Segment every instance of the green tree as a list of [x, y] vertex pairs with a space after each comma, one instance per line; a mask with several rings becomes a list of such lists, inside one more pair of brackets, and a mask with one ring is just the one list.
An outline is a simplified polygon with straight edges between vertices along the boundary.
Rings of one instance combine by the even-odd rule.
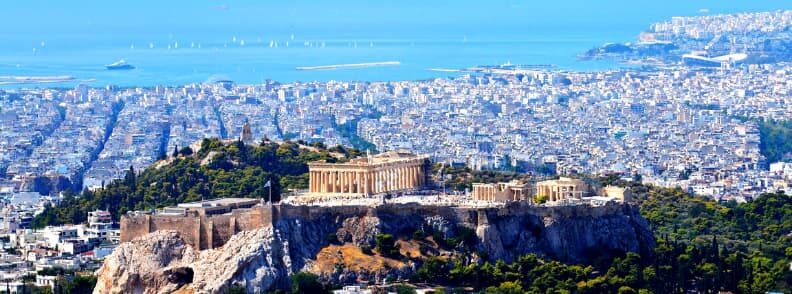
[[449, 265], [443, 260], [439, 258], [435, 257], [429, 257], [418, 269], [415, 274], [414, 280], [430, 283], [438, 283], [443, 284], [447, 282], [447, 278], [449, 273]]
[[393, 235], [389, 234], [378, 234], [375, 236], [376, 244], [376, 248], [379, 253], [385, 256], [391, 257], [395, 257], [399, 255], [399, 248], [397, 243], [396, 245], [396, 239]]
[[414, 287], [408, 285], [402, 284], [397, 284], [393, 286], [393, 291], [398, 294], [415, 294], [417, 293]]
[[496, 286], [488, 287], [483, 293], [490, 294], [522, 294], [524, 291], [520, 281], [509, 281], [501, 283], [498, 287], [494, 287]]
[[298, 272], [291, 277], [292, 282], [291, 285], [291, 293], [296, 294], [304, 294], [323, 293], [327, 293], [327, 291], [322, 284], [318, 282], [318, 277], [314, 274], [306, 272]]
[[67, 283], [64, 287], [65, 293], [78, 294], [85, 294], [92, 293], [97, 281], [96, 277], [92, 275], [90, 276], [86, 276], [78, 275], [71, 281]]

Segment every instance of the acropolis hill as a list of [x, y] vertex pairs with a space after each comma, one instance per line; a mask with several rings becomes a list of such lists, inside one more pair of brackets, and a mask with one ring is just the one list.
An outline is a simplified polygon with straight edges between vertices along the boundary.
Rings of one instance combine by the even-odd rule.
[[[618, 208], [630, 192], [612, 186], [601, 190], [603, 196], [583, 197], [588, 193], [594, 194], [583, 181], [568, 178], [530, 183], [475, 184], [471, 196], [431, 194], [427, 196], [423, 185], [428, 181], [426, 170], [429, 164], [428, 156], [415, 155], [405, 151], [395, 151], [372, 156], [357, 158], [345, 163], [309, 162], [309, 191], [294, 195], [275, 205], [261, 199], [239, 198], [227, 198], [180, 204], [153, 213], [143, 212], [130, 212], [121, 218], [121, 241], [125, 242], [148, 233], [163, 230], [181, 231], [186, 243], [197, 249], [219, 248], [232, 236], [241, 231], [248, 231], [270, 226], [282, 218], [299, 218], [310, 219], [316, 215], [326, 213], [339, 216], [361, 215], [382, 209], [397, 214], [404, 213], [419, 216], [445, 215], [472, 228], [487, 224], [487, 215], [493, 212], [498, 214], [519, 216], [525, 214], [541, 215], [573, 212], [581, 216], [595, 217], [620, 212]], [[545, 197], [550, 202], [540, 205], [535, 203], [537, 197]], [[564, 210], [565, 206], [584, 207], [577, 210]]]
[[[378, 234], [389, 234], [408, 241], [416, 231], [432, 232], [441, 238], [457, 237], [466, 230], [475, 233], [474, 243], [463, 245], [491, 260], [503, 259], [508, 261], [523, 254], [532, 253], [568, 262], [586, 262], [594, 258], [629, 252], [649, 254], [656, 244], [646, 222], [640, 215], [636, 206], [612, 202], [599, 206], [576, 205], [552, 206], [538, 206], [514, 201], [499, 207], [470, 207], [397, 203], [372, 206], [365, 205], [324, 206], [283, 204], [271, 206], [258, 204], [252, 208], [234, 210], [231, 214], [196, 218], [181, 216], [167, 218], [155, 215], [125, 216], [122, 229], [129, 230], [131, 223], [157, 230], [156, 234], [146, 235], [122, 244], [100, 272], [99, 293], [131, 291], [139, 287], [160, 291], [179, 288], [188, 281], [161, 276], [168, 273], [175, 276], [178, 271], [194, 273], [195, 277], [190, 281], [197, 292], [222, 293], [231, 285], [241, 283], [254, 292], [288, 285], [288, 274], [305, 270], [315, 271], [314, 263], [321, 251], [331, 244], [349, 244], [358, 248], [373, 248]], [[372, 269], [339, 276], [335, 273], [317, 271], [326, 279], [347, 283], [408, 278], [411, 272], [410, 268], [386, 268], [379, 270]], [[227, 239], [228, 243], [197, 255], [185, 253], [186, 247], [205, 249], [208, 244], [221, 245], [220, 239]], [[134, 264], [114, 259], [116, 255], [144, 257]], [[163, 267], [148, 271], [135, 264], [149, 264], [149, 259]], [[260, 228], [250, 228], [250, 220], [269, 212], [269, 216], [257, 220]], [[251, 246], [262, 246], [254, 251], [237, 251]], [[165, 238], [164, 232], [171, 239], [155, 241], [149, 238]], [[109, 265], [125, 263], [124, 268]], [[182, 245], [164, 246], [169, 243]], [[135, 271], [139, 276], [130, 276]]]
[[[389, 234], [400, 240], [410, 240], [419, 231], [436, 240], [459, 240], [446, 250], [468, 249], [489, 260], [510, 260], [527, 252], [568, 262], [587, 262], [595, 257], [618, 255], [627, 252], [650, 253], [656, 243], [637, 207], [629, 203], [630, 191], [615, 187], [594, 188], [579, 179], [565, 178], [535, 182], [476, 183], [472, 192], [447, 194], [439, 190], [429, 174], [429, 157], [402, 151], [395, 151], [334, 163], [323, 160], [308, 163], [309, 189], [295, 192], [276, 203], [269, 203], [266, 194], [259, 198], [222, 198], [184, 203], [156, 211], [129, 212], [121, 216], [121, 245], [100, 271], [96, 293], [128, 292], [143, 289], [165, 292], [176, 290], [188, 283], [198, 292], [222, 293], [232, 285], [241, 283], [252, 292], [288, 286], [289, 274], [300, 271], [317, 271], [325, 279], [346, 283], [407, 278], [412, 272], [409, 266], [362, 270], [342, 275], [318, 270], [329, 266], [316, 263], [319, 256], [338, 252], [322, 252], [334, 244], [359, 248], [373, 248], [380, 234]], [[144, 261], [130, 258], [146, 256]]]

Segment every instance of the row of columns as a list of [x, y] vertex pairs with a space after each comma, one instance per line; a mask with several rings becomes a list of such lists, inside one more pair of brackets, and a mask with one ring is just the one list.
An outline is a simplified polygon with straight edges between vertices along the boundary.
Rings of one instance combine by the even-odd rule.
[[[526, 200], [531, 201], [530, 197], [526, 197], [526, 193], [525, 188], [502, 187], [502, 189], [496, 185], [474, 185], [472, 193], [474, 199], [484, 201], [519, 201]], [[504, 193], [506, 194], [499, 197], [502, 199], [498, 199], [498, 193]]]
[[484, 201], [495, 201], [496, 189], [494, 186], [490, 185], [475, 185], [477, 186], [473, 186], [473, 191], [474, 199]]
[[311, 170], [309, 176], [309, 192], [314, 193], [366, 194], [367, 195], [414, 188], [420, 187], [424, 183], [423, 174], [420, 165], [413, 165], [411, 166], [401, 166], [385, 167], [374, 170], [353, 170], [333, 169]]
[[574, 185], [559, 185], [551, 186], [537, 185], [537, 195], [544, 195], [548, 196], [548, 201], [559, 201], [563, 199], [574, 198], [581, 198], [583, 191], [576, 191]]

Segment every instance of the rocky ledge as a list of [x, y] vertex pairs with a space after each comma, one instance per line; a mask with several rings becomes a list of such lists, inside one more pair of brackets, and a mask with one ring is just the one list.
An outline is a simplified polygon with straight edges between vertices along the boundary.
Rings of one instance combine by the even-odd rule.
[[416, 231], [431, 232], [439, 238], [457, 236], [461, 231], [476, 232], [475, 244], [464, 244], [487, 258], [510, 260], [520, 255], [529, 253], [569, 262], [585, 263], [592, 258], [628, 252], [650, 253], [656, 244], [646, 222], [640, 215], [636, 206], [624, 204], [610, 204], [596, 207], [580, 206], [539, 207], [517, 204], [499, 208], [436, 207], [406, 204], [372, 207], [279, 207], [275, 213], [273, 226], [235, 234], [223, 247], [201, 251], [194, 250], [183, 241], [178, 232], [161, 231], [146, 235], [119, 246], [98, 272], [99, 278], [94, 293], [160, 293], [178, 290], [183, 293], [223, 293], [234, 287], [243, 287], [249, 292], [262, 292], [269, 289], [288, 287], [291, 273], [304, 270], [314, 272], [327, 281], [337, 282], [366, 281], [405, 278], [416, 268], [420, 258], [402, 262], [385, 258], [366, 260], [384, 266], [355, 270], [351, 263], [332, 271], [333, 266], [317, 264], [316, 260], [339, 260], [343, 263], [360, 261], [361, 251], [354, 248], [373, 248], [377, 234], [390, 233], [403, 241], [412, 239]]

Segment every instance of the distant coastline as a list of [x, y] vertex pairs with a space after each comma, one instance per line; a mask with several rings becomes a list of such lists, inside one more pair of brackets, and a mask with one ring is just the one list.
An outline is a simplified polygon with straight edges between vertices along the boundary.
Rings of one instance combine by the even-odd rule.
[[398, 61], [386, 61], [382, 62], [373, 62], [363, 63], [341, 64], [332, 65], [312, 66], [304, 66], [296, 67], [297, 70], [305, 71], [318, 70], [323, 70], [346, 69], [363, 68], [383, 66], [394, 66], [402, 64]]
[[43, 83], [54, 83], [70, 81], [74, 80], [75, 78], [71, 76], [0, 76], [0, 85], [17, 84]]

